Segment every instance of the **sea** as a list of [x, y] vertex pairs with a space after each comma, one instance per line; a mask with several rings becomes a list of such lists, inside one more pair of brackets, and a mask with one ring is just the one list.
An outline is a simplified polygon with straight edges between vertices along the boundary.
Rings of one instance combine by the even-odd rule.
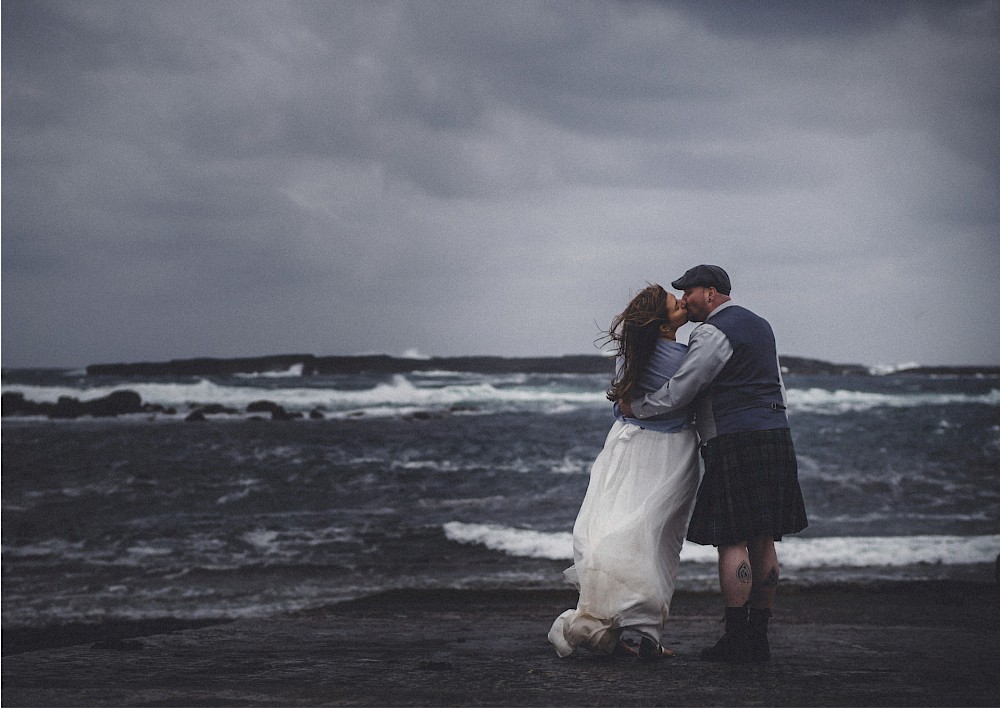
[[[205, 620], [257, 617], [314, 608], [391, 589], [569, 589], [562, 572], [571, 563], [573, 523], [586, 489], [591, 465], [612, 422], [606, 375], [432, 371], [304, 375], [300, 365], [284, 371], [218, 376], [89, 376], [82, 370], [3, 370], [2, 390], [42, 403], [68, 396], [86, 401], [128, 388], [157, 410], [112, 418], [3, 417], [2, 426], [2, 617], [3, 628], [158, 618]], [[995, 581], [1000, 543], [1000, 380], [994, 375], [934, 375], [887, 370], [871, 375], [787, 375], [789, 415], [810, 527], [778, 544], [783, 581], [798, 584], [932, 580]], [[718, 588], [714, 548], [684, 545], [677, 589], [711, 592]], [[279, 421], [245, 408], [264, 399], [302, 417]], [[222, 405], [199, 422], [186, 420], [191, 410], [210, 403]]]

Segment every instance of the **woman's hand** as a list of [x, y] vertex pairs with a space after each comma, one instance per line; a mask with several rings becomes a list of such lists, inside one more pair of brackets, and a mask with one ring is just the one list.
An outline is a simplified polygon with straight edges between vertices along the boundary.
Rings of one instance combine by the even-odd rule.
[[619, 400], [618, 402], [619, 408], [622, 413], [624, 417], [635, 417], [631, 406], [630, 402], [625, 400]]

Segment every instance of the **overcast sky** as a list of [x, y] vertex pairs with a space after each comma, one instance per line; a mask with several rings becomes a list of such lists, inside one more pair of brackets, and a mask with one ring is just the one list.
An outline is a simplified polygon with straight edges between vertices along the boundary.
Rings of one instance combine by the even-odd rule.
[[518, 356], [595, 353], [594, 339], [645, 282], [668, 283], [699, 262], [720, 264], [731, 274], [734, 298], [772, 321], [781, 353], [849, 363], [1000, 364], [1000, 2], [546, 2], [414, 0], [410, 2], [127, 2], [4, 0], [2, 10], [2, 366], [81, 366], [89, 363], [292, 353], [487, 354]]

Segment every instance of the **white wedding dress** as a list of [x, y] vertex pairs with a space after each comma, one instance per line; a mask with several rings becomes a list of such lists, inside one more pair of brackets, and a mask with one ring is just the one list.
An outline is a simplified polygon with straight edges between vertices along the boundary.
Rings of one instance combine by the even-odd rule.
[[674, 433], [642, 428], [627, 420], [616, 420], [593, 466], [586, 494], [574, 526], [574, 563], [564, 574], [579, 590], [578, 606], [559, 615], [547, 635], [560, 657], [567, 656], [580, 646], [601, 653], [611, 653], [625, 628], [643, 634], [659, 643], [673, 594], [680, 552], [699, 483], [700, 468], [697, 453], [697, 435], [691, 426]]

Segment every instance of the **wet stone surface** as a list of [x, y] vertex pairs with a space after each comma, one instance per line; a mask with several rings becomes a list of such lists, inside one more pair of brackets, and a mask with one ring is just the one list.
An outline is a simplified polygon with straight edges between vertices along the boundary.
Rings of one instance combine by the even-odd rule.
[[719, 597], [711, 594], [678, 594], [664, 638], [677, 657], [649, 663], [579, 654], [560, 660], [544, 638], [552, 619], [576, 600], [569, 592], [400, 591], [292, 616], [242, 621], [122, 639], [106, 636], [94, 641], [17, 653], [17, 647], [5, 648], [2, 689], [7, 705], [738, 705], [995, 705], [1000, 691], [1000, 627], [997, 586], [986, 584], [910, 584], [784, 589], [771, 627], [772, 660], [764, 664], [733, 666], [702, 663], [697, 654], [721, 634]]

